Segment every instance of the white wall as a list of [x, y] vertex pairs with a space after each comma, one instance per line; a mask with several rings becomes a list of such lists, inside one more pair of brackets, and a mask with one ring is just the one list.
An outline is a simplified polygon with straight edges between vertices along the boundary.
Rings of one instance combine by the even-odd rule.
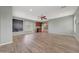
[[23, 28], [25, 33], [26, 32], [35, 32], [35, 22], [29, 21], [24, 21]]
[[23, 19], [18, 17], [16, 18], [15, 16], [14, 18], [19, 20], [23, 20], [23, 31], [15, 32], [13, 32], [13, 34], [14, 36], [23, 34], [34, 33], [35, 31], [35, 22], [27, 19]]
[[74, 31], [74, 26], [73, 28], [74, 23], [73, 20], [74, 22], [73, 17], [74, 16], [65, 16], [67, 17], [56, 18], [58, 19], [53, 19], [49, 21], [48, 22], [48, 32], [51, 33], [64, 34], [72, 34]]
[[78, 8], [74, 16], [77, 18], [75, 18], [75, 22], [76, 28], [75, 26], [76, 30], [76, 34], [79, 36], [79, 8]]
[[13, 42], [12, 41], [12, 7], [8, 6], [0, 6], [0, 44], [5, 43]]
[[79, 36], [79, 13], [76, 18], [76, 31]]

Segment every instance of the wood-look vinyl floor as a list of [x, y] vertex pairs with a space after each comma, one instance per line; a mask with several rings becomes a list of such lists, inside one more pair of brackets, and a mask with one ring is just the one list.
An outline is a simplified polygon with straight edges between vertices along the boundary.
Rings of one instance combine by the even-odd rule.
[[8, 44], [3, 46], [0, 46], [0, 52], [3, 53], [78, 53], [79, 51], [79, 43], [75, 37], [66, 35], [59, 35], [55, 34], [41, 33], [33, 33], [35, 34], [22, 35], [18, 36], [14, 36], [13, 39], [13, 43], [12, 44]]

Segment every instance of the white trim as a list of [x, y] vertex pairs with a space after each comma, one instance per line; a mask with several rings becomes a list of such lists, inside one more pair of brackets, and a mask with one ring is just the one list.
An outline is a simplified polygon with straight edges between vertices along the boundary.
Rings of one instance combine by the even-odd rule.
[[78, 42], [79, 40], [79, 35], [75, 34], [73, 35], [77, 40]]
[[55, 34], [62, 35], [66, 35], [73, 36], [73, 33], [70, 34], [66, 33], [51, 33], [47, 32], [50, 34]]
[[13, 41], [9, 41], [11, 42], [4, 43], [0, 43], [0, 46], [3, 46], [4, 45], [13, 43]]
[[74, 33], [76, 33], [76, 15], [74, 15]]
[[13, 32], [13, 36], [21, 35], [30, 34], [35, 33], [35, 31], [25, 31], [23, 32]]

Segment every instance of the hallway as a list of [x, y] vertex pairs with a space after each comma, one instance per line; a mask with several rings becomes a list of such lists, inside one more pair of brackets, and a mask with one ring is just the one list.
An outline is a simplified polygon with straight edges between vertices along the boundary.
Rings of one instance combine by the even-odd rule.
[[30, 34], [17, 36], [13, 37], [14, 39], [13, 38], [13, 43], [12, 44], [8, 44], [3, 46], [0, 46], [0, 52], [8, 53], [6, 52], [13, 53], [53, 53], [51, 52], [56, 53], [60, 53], [58, 52], [63, 53], [68, 53], [72, 52], [70, 53], [77, 52], [78, 54], [79, 50], [79, 43], [76, 39], [75, 37], [66, 35], [51, 34], [45, 33], [33, 33], [35, 34]]

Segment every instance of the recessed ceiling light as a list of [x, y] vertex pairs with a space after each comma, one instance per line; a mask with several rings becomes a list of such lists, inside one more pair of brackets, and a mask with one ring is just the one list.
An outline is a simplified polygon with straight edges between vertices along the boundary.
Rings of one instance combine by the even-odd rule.
[[34, 10], [30, 9], [28, 10], [32, 12]]

